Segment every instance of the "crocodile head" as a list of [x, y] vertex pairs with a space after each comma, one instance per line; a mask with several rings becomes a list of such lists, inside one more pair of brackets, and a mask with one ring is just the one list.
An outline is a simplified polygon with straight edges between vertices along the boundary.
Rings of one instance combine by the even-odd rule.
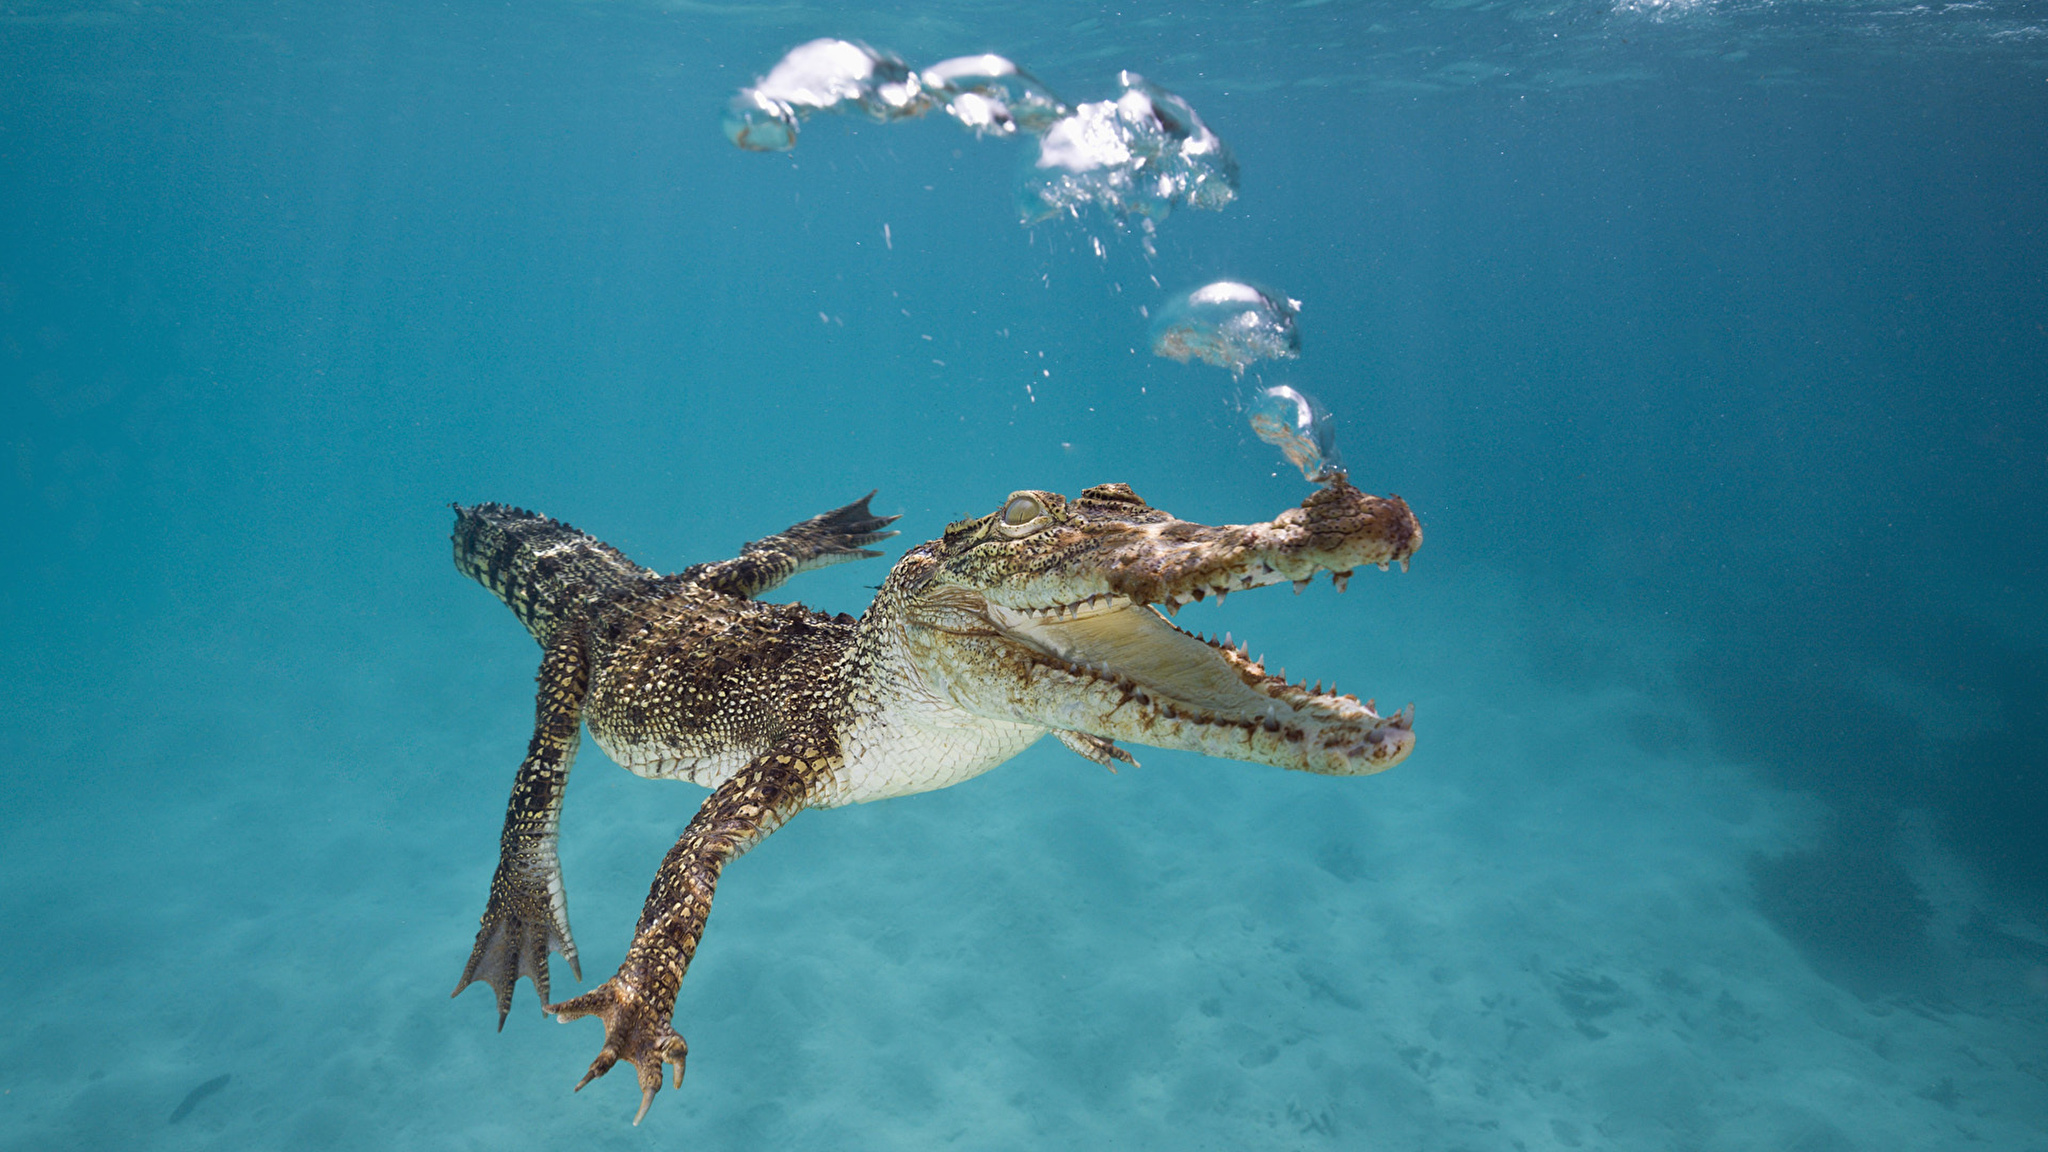
[[1183, 521], [1150, 506], [1122, 483], [1087, 488], [1077, 500], [1042, 491], [1016, 491], [995, 513], [949, 526], [943, 537], [910, 552], [893, 570], [876, 606], [894, 619], [903, 654], [917, 680], [972, 715], [1051, 728], [1073, 749], [1098, 760], [1129, 759], [1112, 741], [1121, 740], [1327, 774], [1354, 775], [1378, 772], [1399, 763], [1413, 747], [1412, 707], [1383, 717], [1368, 703], [1270, 675], [1246, 648], [1204, 639], [1177, 628], [1168, 617], [1189, 602], [1279, 583], [1301, 585], [1326, 570], [1341, 589], [1356, 566], [1406, 564], [1423, 534], [1403, 500], [1366, 495], [1340, 478], [1266, 524], [1209, 526]]

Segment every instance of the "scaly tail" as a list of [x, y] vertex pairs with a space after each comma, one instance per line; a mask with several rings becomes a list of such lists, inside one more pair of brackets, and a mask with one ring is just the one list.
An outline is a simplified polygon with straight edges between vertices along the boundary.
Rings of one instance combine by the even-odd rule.
[[456, 568], [496, 593], [544, 648], [571, 604], [581, 598], [636, 591], [660, 577], [654, 572], [634, 563], [612, 547], [555, 519], [501, 504], [485, 503], [470, 507], [452, 505], [457, 514], [453, 537]]

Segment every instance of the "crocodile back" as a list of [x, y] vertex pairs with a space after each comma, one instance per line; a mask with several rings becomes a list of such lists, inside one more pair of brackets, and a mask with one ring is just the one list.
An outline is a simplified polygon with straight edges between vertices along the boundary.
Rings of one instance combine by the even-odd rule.
[[632, 562], [616, 549], [560, 521], [508, 505], [485, 503], [470, 507], [452, 505], [457, 515], [453, 535], [454, 560], [458, 569], [494, 592], [515, 614], [533, 637], [545, 647], [556, 626], [582, 603], [635, 596], [649, 589], [660, 575]]

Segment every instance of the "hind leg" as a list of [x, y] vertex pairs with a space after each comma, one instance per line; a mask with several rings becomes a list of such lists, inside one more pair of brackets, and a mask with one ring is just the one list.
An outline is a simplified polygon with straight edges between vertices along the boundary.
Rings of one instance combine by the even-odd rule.
[[552, 638], [540, 669], [534, 735], [515, 779], [501, 836], [500, 857], [473, 950], [453, 996], [474, 982], [483, 981], [494, 989], [502, 1031], [518, 977], [531, 979], [544, 1006], [549, 999], [548, 953], [561, 953], [580, 982], [580, 965], [568, 922], [557, 850], [559, 816], [565, 787], [580, 741], [580, 711], [588, 685], [588, 670], [580, 631], [565, 628]]

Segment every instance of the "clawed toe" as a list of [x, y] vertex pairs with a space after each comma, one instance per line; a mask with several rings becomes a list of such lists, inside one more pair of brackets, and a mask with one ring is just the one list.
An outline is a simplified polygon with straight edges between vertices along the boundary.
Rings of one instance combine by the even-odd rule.
[[545, 1008], [563, 1022], [594, 1014], [604, 1021], [607, 1041], [581, 1080], [575, 1085], [574, 1092], [607, 1073], [622, 1059], [634, 1066], [642, 1095], [633, 1123], [639, 1124], [662, 1085], [663, 1064], [673, 1065], [673, 1087], [681, 1088], [688, 1048], [682, 1037], [627, 984], [615, 977], [591, 992]]

